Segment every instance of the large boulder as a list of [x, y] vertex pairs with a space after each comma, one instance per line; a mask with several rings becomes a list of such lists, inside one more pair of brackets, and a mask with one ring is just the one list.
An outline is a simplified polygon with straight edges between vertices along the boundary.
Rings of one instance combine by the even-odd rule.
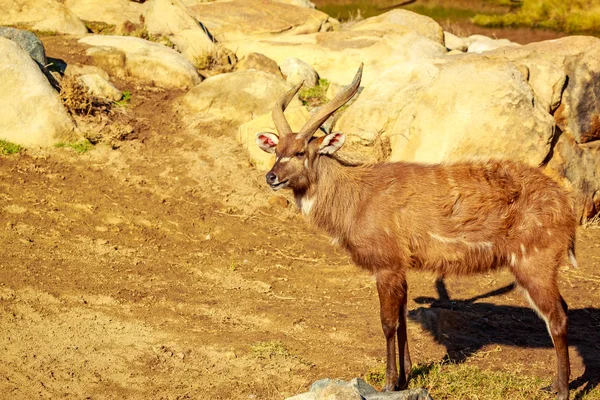
[[146, 84], [154, 84], [161, 87], [175, 89], [189, 88], [201, 82], [201, 78], [193, 65], [178, 52], [165, 46], [135, 37], [92, 35], [80, 39], [79, 42], [93, 47], [86, 52], [93, 59], [95, 64], [104, 69], [111, 74], [120, 77], [131, 76]]
[[276, 34], [294, 35], [319, 32], [330, 18], [327, 14], [313, 9], [300, 7], [272, 0], [234, 0], [223, 2], [200, 3], [189, 6], [195, 13], [196, 18], [204, 24], [219, 41], [243, 39], [249, 36], [260, 36]]
[[319, 76], [331, 82], [344, 85], [350, 82], [361, 62], [365, 65], [362, 85], [367, 86], [379, 78], [383, 72], [401, 63], [411, 63], [420, 60], [425, 62], [445, 56], [447, 52], [446, 48], [440, 44], [411, 31], [403, 33], [365, 30], [339, 31], [293, 36], [281, 36], [265, 39], [234, 41], [225, 42], [228, 48], [235, 49], [239, 58], [253, 52], [261, 53], [281, 64], [285, 60], [292, 57], [298, 58], [311, 65], [318, 72]]
[[235, 69], [239, 71], [253, 69], [259, 70], [273, 74], [282, 79], [282, 74], [277, 63], [275, 61], [264, 55], [259, 53], [250, 53], [236, 63]]
[[9, 27], [0, 27], [0, 37], [4, 37], [13, 41], [26, 51], [31, 57], [34, 60], [42, 67], [46, 66], [48, 64], [43, 44], [39, 38], [33, 33], [29, 31], [17, 29]]
[[248, 70], [214, 76], [206, 79], [200, 84], [192, 88], [181, 100], [181, 109], [184, 113], [196, 115], [204, 115], [209, 117], [228, 120], [237, 125], [241, 124], [270, 111], [273, 107], [276, 100], [291, 89], [291, 85], [272, 74], [256, 70]]
[[350, 30], [380, 30], [389, 32], [394, 31], [400, 33], [404, 33], [407, 31], [411, 31], [440, 44], [444, 45], [444, 33], [442, 27], [435, 21], [429, 17], [405, 10], [396, 9], [383, 14], [365, 19], [354, 24]]
[[76, 136], [74, 123], [63, 106], [58, 95], [40, 69], [25, 50], [11, 40], [0, 38], [0, 52], [3, 56], [0, 60], [0, 103], [4, 105], [0, 109], [0, 139], [7, 140], [25, 146], [48, 146], [58, 142], [71, 140]]
[[390, 160], [408, 160], [429, 163], [436, 163], [474, 157], [505, 157], [539, 165], [546, 157], [553, 134], [554, 120], [535, 100], [534, 92], [528, 84], [526, 78], [515, 65], [481, 58], [476, 60], [460, 60], [444, 65], [437, 74], [399, 114], [391, 129], [386, 129], [384, 135], [390, 138], [391, 151]]
[[193, 15], [190, 9], [180, 0], [151, 0], [147, 3], [148, 7], [145, 17], [145, 21], [148, 31], [153, 34], [167, 35], [186, 59], [194, 63], [200, 58], [205, 58], [217, 53], [221, 46], [214, 42], [205, 29]]
[[60, 2], [52, 0], [0, 0], [0, 25], [15, 25], [25, 27], [32, 30], [41, 31], [53, 32], [65, 34], [87, 34], [87, 29], [84, 23], [71, 11], [66, 6]]
[[147, 7], [147, 3], [140, 3], [127, 0], [65, 0], [63, 4], [82, 20], [89, 21], [103, 22], [107, 24], [118, 26], [122, 25], [127, 21], [134, 23], [139, 23], [144, 14]]
[[493, 39], [484, 35], [472, 35], [465, 39], [468, 48], [467, 52], [474, 52], [479, 53], [494, 50], [505, 47], [519, 47], [520, 44], [511, 41], [507, 39]]
[[401, 64], [388, 71], [376, 82], [366, 87], [356, 101], [343, 114], [334, 128], [348, 134], [350, 143], [358, 143], [364, 146], [372, 146], [382, 139], [389, 147], [389, 151], [381, 153], [390, 161], [414, 161], [430, 163], [462, 159], [472, 156], [497, 157], [506, 157], [536, 164], [542, 162], [548, 153], [554, 125], [553, 119], [535, 99], [534, 93], [528, 84], [526, 78], [514, 64], [477, 58], [437, 64], [425, 63]]
[[151, 0], [146, 3], [147, 7], [145, 18], [145, 23], [149, 33], [156, 34], [173, 35], [185, 30], [190, 30], [201, 29], [197, 20], [191, 14], [187, 6], [180, 0]]

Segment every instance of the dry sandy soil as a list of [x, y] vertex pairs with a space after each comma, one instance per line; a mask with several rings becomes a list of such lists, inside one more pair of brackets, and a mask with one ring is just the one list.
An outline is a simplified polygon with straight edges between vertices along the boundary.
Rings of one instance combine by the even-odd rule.
[[[274, 197], [235, 141], [235, 131], [226, 123], [183, 124], [171, 105], [179, 93], [135, 86], [132, 82], [116, 82], [120, 88], [132, 91], [131, 105], [117, 112], [134, 127], [133, 140], [120, 142], [118, 150], [102, 143], [83, 155], [68, 149], [33, 150], [0, 158], [0, 391], [2, 398], [261, 399], [280, 399], [306, 390], [311, 382], [325, 377], [351, 379], [382, 368], [385, 355], [374, 279], [357, 268], [320, 233], [310, 229], [285, 197]], [[554, 353], [543, 322], [536, 317], [520, 294], [506, 287], [512, 280], [506, 272], [446, 281], [447, 295], [432, 275], [412, 271], [409, 275], [411, 320], [409, 330], [413, 361], [421, 363], [435, 362], [446, 356], [484, 368], [541, 377], [549, 384], [554, 368]], [[570, 307], [573, 394], [597, 386], [600, 376], [600, 229], [579, 229], [578, 247], [579, 270], [565, 266], [560, 273], [561, 290]], [[70, 62], [77, 58], [77, 49], [62, 38], [45, 38], [48, 55]]]

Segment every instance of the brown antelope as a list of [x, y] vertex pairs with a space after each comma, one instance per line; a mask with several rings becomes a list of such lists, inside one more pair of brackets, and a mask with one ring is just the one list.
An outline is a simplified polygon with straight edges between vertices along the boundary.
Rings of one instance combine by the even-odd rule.
[[[375, 275], [380, 302], [380, 314], [387, 347], [385, 390], [406, 389], [411, 368], [406, 329], [407, 303], [406, 268], [429, 270], [440, 275], [466, 275], [508, 268], [533, 308], [546, 323], [557, 354], [557, 375], [552, 388], [558, 392], [558, 399], [568, 399], [570, 370], [567, 336], [567, 307], [559, 292], [557, 281], [557, 270], [565, 255], [575, 265], [574, 247], [576, 219], [566, 193], [538, 168], [506, 160], [430, 165], [404, 162], [350, 165], [335, 155], [346, 139], [341, 132], [312, 137], [328, 117], [352, 98], [359, 88], [362, 71], [362, 64], [351, 85], [316, 112], [296, 134], [292, 132], [283, 112], [302, 84], [298, 85], [278, 100], [272, 114], [279, 135], [265, 132], [257, 134], [257, 144], [265, 151], [276, 155], [274, 166], [266, 175], [266, 180], [273, 190], [292, 188], [298, 206], [310, 222], [324, 230], [349, 252], [354, 262]], [[396, 362], [396, 336], [398, 341], [399, 375]]]

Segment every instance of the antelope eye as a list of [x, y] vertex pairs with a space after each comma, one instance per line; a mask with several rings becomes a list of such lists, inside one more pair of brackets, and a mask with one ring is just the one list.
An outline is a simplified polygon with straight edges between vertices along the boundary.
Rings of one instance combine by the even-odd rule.
[[302, 157], [306, 154], [302, 151], [296, 153], [296, 157]]

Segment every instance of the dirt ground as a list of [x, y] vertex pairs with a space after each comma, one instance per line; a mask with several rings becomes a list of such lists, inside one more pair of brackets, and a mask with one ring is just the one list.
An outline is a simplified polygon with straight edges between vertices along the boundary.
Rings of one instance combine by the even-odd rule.
[[[136, 132], [120, 144], [116, 150], [104, 143], [81, 155], [67, 148], [28, 151], [0, 158], [0, 388], [1, 398], [184, 399], [281, 399], [306, 390], [312, 382], [325, 377], [351, 379], [382, 368], [385, 355], [374, 279], [356, 267], [320, 233], [307, 226], [287, 197], [276, 196], [265, 186], [263, 174], [252, 168], [235, 139], [235, 130], [222, 121], [185, 125], [172, 107], [179, 93], [141, 87], [129, 82], [116, 82], [120, 89], [132, 91], [131, 105], [119, 111]], [[408, 328], [414, 363], [438, 362], [445, 356], [483, 368], [539, 376], [550, 384], [555, 362], [554, 353], [543, 322], [528, 308], [523, 296], [507, 287], [512, 279], [506, 272], [446, 281], [444, 287], [430, 275], [414, 271], [409, 274], [411, 320]], [[597, 386], [600, 374], [600, 229], [580, 229], [577, 245], [580, 268], [563, 267], [559, 275], [562, 293], [570, 307], [573, 394]], [[79, 61], [76, 46], [62, 38], [44, 38], [48, 55], [68, 62]]]

